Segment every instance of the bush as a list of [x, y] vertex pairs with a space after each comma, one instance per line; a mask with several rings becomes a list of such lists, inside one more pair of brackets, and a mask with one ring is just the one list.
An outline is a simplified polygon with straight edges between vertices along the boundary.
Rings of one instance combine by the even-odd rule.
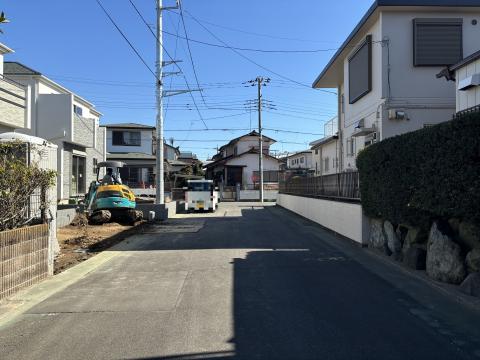
[[403, 223], [419, 225], [436, 218], [455, 218], [480, 223], [480, 112], [434, 126], [391, 138], [372, 145], [362, 151], [358, 156], [357, 165], [360, 175], [360, 187], [362, 203], [365, 212], [368, 216], [384, 218], [398, 224]]
[[[32, 163], [27, 166], [26, 155], [27, 149], [25, 145], [19, 142], [8, 142], [4, 143], [0, 143], [0, 231], [16, 228], [26, 225], [33, 220], [28, 212], [32, 197], [35, 193], [44, 192], [50, 187], [54, 185], [56, 173], [50, 170], [40, 169], [36, 163]], [[42, 210], [46, 209], [48, 205], [47, 200], [40, 194], [38, 207]], [[31, 151], [35, 151], [33, 147]]]

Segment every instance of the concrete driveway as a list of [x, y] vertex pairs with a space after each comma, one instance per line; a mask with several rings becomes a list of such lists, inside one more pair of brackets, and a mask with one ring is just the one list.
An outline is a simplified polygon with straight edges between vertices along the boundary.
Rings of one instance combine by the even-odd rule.
[[180, 215], [131, 238], [112, 250], [102, 265], [91, 267], [83, 277], [62, 290], [55, 292], [9, 324], [0, 327], [0, 359], [241, 359], [480, 359], [480, 317], [478, 312], [448, 297], [439, 289], [415, 278], [366, 251], [279, 207], [245, 203], [221, 203], [218, 212]]

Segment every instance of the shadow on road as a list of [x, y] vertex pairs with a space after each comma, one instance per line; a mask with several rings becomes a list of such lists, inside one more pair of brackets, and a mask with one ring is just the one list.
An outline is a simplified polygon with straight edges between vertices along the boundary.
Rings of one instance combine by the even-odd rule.
[[[315, 242], [295, 223], [286, 220], [284, 210], [272, 208], [256, 209], [245, 207], [239, 218], [208, 218], [205, 225], [210, 231], [200, 230], [196, 233], [183, 233], [181, 237], [149, 243], [148, 250], [221, 249], [250, 249], [245, 258], [233, 258], [233, 312], [234, 336], [231, 340], [235, 351], [182, 354], [148, 359], [381, 359], [459, 359], [463, 356], [424, 321], [413, 315], [410, 309], [416, 303], [407, 296], [338, 251], [321, 242]], [[180, 219], [179, 224], [188, 224], [193, 219]]]

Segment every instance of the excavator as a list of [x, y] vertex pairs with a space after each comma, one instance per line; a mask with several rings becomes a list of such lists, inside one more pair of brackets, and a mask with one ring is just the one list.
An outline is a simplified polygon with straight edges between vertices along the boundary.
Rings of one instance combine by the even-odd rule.
[[[122, 184], [120, 176], [120, 170], [125, 164], [119, 161], [107, 161], [98, 163], [97, 168], [97, 179], [90, 184], [89, 190], [85, 197], [86, 212], [90, 224], [94, 224], [98, 225], [112, 221], [124, 222], [132, 224], [142, 219], [143, 215], [141, 211], [136, 210], [135, 196], [128, 186]], [[107, 168], [106, 176], [100, 179], [100, 172], [102, 168]]]

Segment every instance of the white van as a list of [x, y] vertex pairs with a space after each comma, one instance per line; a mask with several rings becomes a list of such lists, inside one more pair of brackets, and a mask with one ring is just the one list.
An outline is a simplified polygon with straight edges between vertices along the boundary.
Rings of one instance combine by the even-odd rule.
[[185, 211], [194, 210], [208, 210], [215, 211], [218, 206], [218, 192], [214, 187], [213, 180], [187, 180], [187, 187], [184, 188], [185, 192]]

